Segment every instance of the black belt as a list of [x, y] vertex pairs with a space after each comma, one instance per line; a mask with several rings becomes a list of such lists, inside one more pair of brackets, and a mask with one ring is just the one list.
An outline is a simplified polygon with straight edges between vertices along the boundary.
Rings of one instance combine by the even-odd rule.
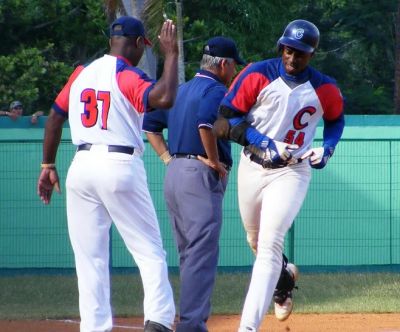
[[[177, 158], [194, 159], [198, 160], [200, 159], [196, 156], [198, 155], [188, 154], [184, 154], [176, 153], [178, 154], [174, 154], [171, 156]], [[224, 166], [227, 171], [229, 171], [231, 170], [231, 166], [229, 166], [226, 164], [222, 162], [221, 162]]]
[[264, 159], [260, 157], [255, 154], [251, 154], [250, 153], [249, 158], [251, 161], [256, 163], [264, 167], [264, 168], [268, 168], [270, 167], [266, 167], [266, 164]]
[[[134, 153], [134, 149], [133, 147], [123, 146], [113, 145], [109, 145], [108, 148], [108, 152], [112, 152], [123, 153], [131, 155]], [[78, 146], [77, 151], [80, 151], [84, 150], [88, 151], [91, 149], [92, 145], [93, 144], [85, 143], [87, 144], [82, 144]]]
[[179, 158], [194, 159], [198, 160], [198, 159], [197, 155], [189, 154], [184, 154], [176, 153], [178, 154], [173, 154], [172, 157]]
[[[251, 161], [260, 165], [264, 168], [268, 169], [272, 169], [281, 168], [288, 166], [289, 165], [282, 165], [276, 164], [276, 165], [270, 161], [267, 161], [257, 155], [250, 152], [249, 150], [245, 149], [245, 155], [247, 155]], [[301, 163], [303, 161], [299, 158], [297, 161], [297, 163]], [[250, 154], [246, 154], [246, 152], [248, 153]]]

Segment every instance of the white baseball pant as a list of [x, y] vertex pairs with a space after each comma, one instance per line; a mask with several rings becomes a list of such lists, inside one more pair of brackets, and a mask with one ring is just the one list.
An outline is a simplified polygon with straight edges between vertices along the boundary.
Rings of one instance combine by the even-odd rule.
[[163, 248], [159, 227], [155, 211], [147, 185], [147, 179], [142, 159], [137, 155], [109, 152], [106, 146], [93, 145], [90, 151], [78, 151], [69, 169], [66, 182], [67, 194], [67, 213], [69, 234], [75, 257], [79, 294], [79, 305], [81, 320], [81, 332], [95, 332], [112, 331], [112, 314], [110, 300], [109, 256], [109, 231], [113, 221], [140, 271], [144, 289], [144, 320], [152, 320], [171, 328], [175, 317], [175, 309], [172, 290], [168, 278], [166, 254]]
[[247, 239], [251, 248], [256, 254], [251, 280], [243, 309], [239, 331], [257, 331], [267, 311], [272, 299], [274, 290], [279, 278], [282, 266], [282, 254], [285, 236], [292, 224], [301, 207], [306, 195], [311, 177], [311, 167], [305, 162], [286, 167], [275, 169], [264, 169], [259, 165], [253, 162], [242, 153], [238, 170], [238, 187], [239, 207], [243, 224], [247, 234]]

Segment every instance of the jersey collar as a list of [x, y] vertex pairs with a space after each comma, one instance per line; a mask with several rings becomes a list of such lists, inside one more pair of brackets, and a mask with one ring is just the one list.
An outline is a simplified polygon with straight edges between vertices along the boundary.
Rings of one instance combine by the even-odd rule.
[[121, 60], [128, 64], [129, 66], [133, 66], [130, 61], [126, 58], [122, 56], [118, 55], [116, 57]]
[[298, 83], [303, 83], [309, 80], [310, 72], [309, 67], [307, 66], [304, 71], [296, 75], [291, 75], [287, 74], [284, 68], [282, 61], [280, 61], [279, 66], [279, 71], [280, 75], [284, 80], [291, 81]]
[[218, 76], [207, 70], [201, 69], [196, 73], [195, 77], [202, 77], [211, 79], [219, 82], [222, 83]]

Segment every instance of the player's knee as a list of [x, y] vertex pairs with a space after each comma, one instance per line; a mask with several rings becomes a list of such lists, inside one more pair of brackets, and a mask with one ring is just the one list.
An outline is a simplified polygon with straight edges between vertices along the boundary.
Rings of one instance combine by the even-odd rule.
[[263, 247], [263, 250], [270, 250], [278, 253], [282, 256], [282, 252], [284, 243], [284, 238], [285, 234], [283, 232], [276, 230], [268, 230], [268, 231], [261, 233], [258, 239], [258, 248], [260, 251], [260, 247]]
[[257, 257], [273, 264], [280, 267], [282, 266], [282, 256], [284, 241], [282, 237], [272, 232], [271, 234], [259, 237], [257, 247]]

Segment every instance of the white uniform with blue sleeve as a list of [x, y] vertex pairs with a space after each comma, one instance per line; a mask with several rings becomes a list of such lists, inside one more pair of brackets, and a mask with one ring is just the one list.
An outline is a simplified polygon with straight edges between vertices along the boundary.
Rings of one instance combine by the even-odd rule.
[[[302, 157], [311, 148], [318, 123], [322, 118], [325, 122], [324, 143], [329, 151], [335, 147], [341, 135], [342, 126], [330, 130], [330, 123], [340, 121], [343, 117], [343, 99], [338, 88], [333, 80], [310, 67], [296, 77], [286, 75], [280, 58], [263, 61], [249, 65], [238, 76], [223, 100], [221, 105], [243, 117], [257, 131], [273, 140], [297, 145], [298, 149], [291, 152], [295, 160]], [[252, 277], [242, 315], [241, 326], [252, 327], [249, 331], [256, 331], [269, 307], [282, 267], [282, 254], [285, 236], [301, 207], [307, 192], [311, 176], [311, 170], [308, 160], [284, 167], [269, 169], [260, 165], [257, 158], [245, 147], [241, 154], [238, 175], [238, 195], [240, 212], [249, 244], [257, 254], [253, 269]]]

